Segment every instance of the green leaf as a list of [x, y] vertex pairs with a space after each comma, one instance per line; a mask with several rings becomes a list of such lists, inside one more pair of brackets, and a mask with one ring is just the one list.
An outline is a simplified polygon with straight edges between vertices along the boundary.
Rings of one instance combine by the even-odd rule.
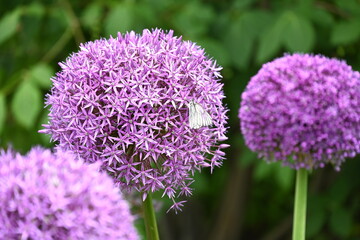
[[197, 173], [195, 174], [194, 175], [194, 180], [195, 180], [193, 184], [192, 185], [193, 188], [196, 189], [197, 193], [202, 194], [200, 193], [205, 193], [211, 189], [211, 187], [207, 178], [206, 179], [206, 175]]
[[95, 2], [89, 5], [85, 8], [81, 17], [81, 21], [85, 27], [91, 29], [96, 26], [98, 26], [100, 25], [99, 21], [100, 21], [103, 9], [102, 8], [98, 2]]
[[258, 11], [254, 11], [245, 13], [238, 18], [230, 27], [230, 28], [224, 36], [225, 46], [227, 47], [231, 57], [232, 62], [238, 67], [242, 70], [242, 69], [247, 67], [251, 56], [252, 56], [253, 48], [255, 40], [258, 36], [266, 27], [271, 20], [270, 15], [264, 12]]
[[108, 15], [105, 21], [105, 31], [106, 35], [111, 35], [116, 38], [118, 32], [124, 33], [124, 32], [132, 30], [131, 28], [133, 23], [133, 13], [131, 5], [127, 4], [118, 4], [115, 8], [114, 7]]
[[333, 45], [346, 44], [352, 43], [358, 39], [360, 35], [360, 19], [355, 19], [355, 20], [347, 22], [344, 21], [336, 24], [333, 28], [333, 31], [332, 31], [330, 40]]
[[260, 64], [264, 62], [277, 53], [280, 49], [282, 42], [284, 29], [286, 25], [286, 20], [281, 14], [272, 25], [265, 31], [264, 32], [260, 39], [259, 47], [257, 52], [256, 61]]
[[274, 15], [269, 13], [269, 12], [261, 10], [253, 10], [249, 12], [245, 12], [242, 16], [244, 25], [246, 27], [247, 33], [255, 37], [259, 37], [264, 31], [268, 29], [271, 25], [274, 19]]
[[311, 51], [314, 45], [315, 39], [315, 35], [314, 30], [311, 24], [307, 19], [297, 15], [294, 12], [288, 11], [285, 14], [284, 18], [286, 18], [286, 23], [283, 34], [284, 36], [284, 43], [286, 47], [289, 51], [296, 52], [306, 52]]
[[348, 181], [343, 178], [337, 179], [331, 186], [328, 193], [328, 198], [331, 199], [331, 203], [335, 206], [339, 206], [343, 205], [348, 197], [351, 196], [352, 192], [351, 187], [352, 189], [352, 185], [348, 184]]
[[206, 54], [208, 55], [215, 60], [222, 66], [224, 66], [228, 65], [230, 61], [229, 58], [230, 58], [228, 52], [225, 48], [223, 44], [221, 44], [217, 41], [215, 39], [209, 38], [207, 38], [196, 42], [201, 46], [201, 47], [205, 49]]
[[254, 40], [254, 36], [248, 33], [245, 25], [244, 24], [243, 18], [239, 18], [234, 24], [232, 24], [228, 32], [225, 36], [225, 45], [228, 49], [232, 60], [238, 68], [243, 68], [247, 66], [252, 52]]
[[261, 161], [256, 165], [254, 173], [254, 179], [259, 180], [257, 181], [264, 179], [270, 175], [273, 171], [273, 163], [268, 163], [264, 161]]
[[174, 17], [174, 21], [173, 23], [176, 29], [179, 29], [184, 36], [189, 38], [193, 40], [201, 37], [205, 35], [209, 29], [211, 22], [214, 18], [215, 14], [214, 10], [206, 4], [201, 3], [194, 1], [189, 2], [189, 4], [186, 4], [180, 12], [179, 10]]
[[4, 126], [6, 115], [6, 105], [5, 98], [4, 94], [0, 93], [0, 133], [1, 135]]
[[44, 5], [41, 4], [37, 2], [32, 2], [32, 3], [25, 7], [25, 14], [34, 16], [41, 17], [45, 14], [46, 10], [44, 6]]
[[146, 28], [149, 29], [155, 28], [160, 26], [158, 25], [161, 24], [161, 19], [159, 16], [159, 12], [155, 11], [154, 8], [153, 4], [155, 4], [152, 0], [151, 3], [137, 2], [136, 7], [135, 9], [134, 7], [134, 24], [133, 29], [138, 32], [142, 32], [141, 31]]
[[20, 8], [16, 8], [15, 10], [9, 13], [8, 12], [5, 16], [4, 15], [0, 21], [0, 44], [1, 44], [11, 37], [12, 37], [13, 34], [15, 34], [20, 18], [20, 12], [21, 14]]
[[42, 108], [42, 98], [41, 93], [37, 87], [32, 84], [28, 81], [23, 81], [23, 83], [17, 88], [13, 98], [11, 108], [15, 118], [17, 122], [26, 128], [30, 128], [34, 126], [35, 121], [38, 115]]
[[340, 11], [343, 11], [350, 14], [355, 16], [360, 14], [360, 5], [358, 0], [345, 0], [347, 1], [341, 0], [335, 0], [336, 4], [340, 9]]
[[292, 169], [288, 167], [279, 166], [274, 170], [276, 171], [275, 175], [279, 186], [285, 190], [290, 190], [294, 185], [294, 181], [295, 171]]
[[310, 16], [309, 16], [314, 23], [316, 23], [323, 26], [320, 27], [325, 27], [332, 26], [334, 23], [334, 17], [328, 12], [320, 8], [314, 8], [310, 11], [307, 12], [310, 13]]
[[330, 220], [330, 226], [332, 231], [338, 236], [342, 239], [345, 239], [349, 234], [351, 229], [352, 223], [351, 213], [347, 210], [340, 208], [336, 209], [334, 209], [331, 215]]
[[257, 158], [257, 154], [251, 151], [247, 148], [243, 148], [242, 151], [241, 156], [240, 154], [239, 159], [241, 166], [246, 167], [250, 165], [251, 164], [255, 163], [255, 161]]
[[36, 65], [30, 70], [30, 78], [32, 82], [42, 88], [47, 89], [50, 87], [51, 83], [51, 78], [54, 74], [54, 70], [47, 64], [43, 63], [40, 63]]
[[320, 232], [325, 223], [326, 219], [325, 202], [323, 198], [317, 196], [311, 197], [310, 195], [308, 202], [308, 214], [306, 224], [306, 237], [310, 239], [311, 238]]
[[234, 0], [233, 8], [237, 9], [241, 9], [242, 10], [247, 8], [251, 6], [250, 5], [254, 3], [254, 0], [236, 0], [235, 2]]

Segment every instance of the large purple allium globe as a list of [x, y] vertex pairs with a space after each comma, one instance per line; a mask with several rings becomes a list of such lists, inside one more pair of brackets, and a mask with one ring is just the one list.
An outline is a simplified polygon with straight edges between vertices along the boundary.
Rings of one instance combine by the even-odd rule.
[[139, 238], [133, 224], [133, 219], [126, 201], [122, 199], [118, 189], [114, 188], [111, 178], [104, 173], [99, 173], [97, 163], [90, 166], [76, 159], [74, 155], [67, 152], [59, 151], [54, 154], [47, 150], [39, 148], [34, 148], [25, 157], [10, 151], [0, 151], [0, 239], [15, 240], [21, 239], [34, 240], [59, 240], [70, 239], [74, 240], [93, 239], [134, 240]]
[[337, 170], [346, 157], [354, 157], [360, 149], [360, 74], [344, 62], [336, 59], [330, 59], [320, 55], [298, 54], [284, 56], [266, 64], [260, 70], [250, 81], [242, 96], [241, 107], [239, 113], [241, 124], [241, 129], [246, 142], [250, 149], [256, 152], [269, 161], [282, 161], [286, 165], [296, 169], [301, 168], [311, 169], [321, 167], [330, 162]]
[[219, 66], [205, 55], [203, 49], [193, 43], [174, 36], [172, 31], [167, 32], [157, 29], [152, 31], [146, 30], [140, 35], [131, 32], [124, 35], [118, 34], [117, 38], [103, 39], [81, 45], [79, 52], [75, 53], [59, 66], [63, 69], [52, 79], [53, 85], [51, 92], [47, 97], [47, 105], [50, 105], [49, 123], [42, 132], [51, 134], [53, 140], [58, 141], [61, 148], [72, 150], [89, 162], [101, 161], [103, 166], [124, 189], [135, 189], [145, 195], [148, 192], [164, 189], [164, 194], [173, 199], [178, 189], [180, 194], [191, 194], [190, 186], [194, 171], [202, 168], [219, 166], [222, 162], [224, 154], [221, 149], [227, 146], [218, 142], [225, 140], [226, 109], [221, 101], [224, 97]]

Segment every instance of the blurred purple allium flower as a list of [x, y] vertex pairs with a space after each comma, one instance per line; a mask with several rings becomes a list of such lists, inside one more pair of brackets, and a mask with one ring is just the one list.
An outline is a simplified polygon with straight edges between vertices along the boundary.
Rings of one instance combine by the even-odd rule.
[[34, 148], [25, 157], [10, 151], [0, 151], [0, 239], [14, 240], [19, 239], [54, 240], [75, 239], [102, 239], [131, 240], [140, 239], [133, 225], [133, 217], [130, 212], [128, 205], [114, 185], [110, 177], [98, 171], [99, 164], [88, 165], [79, 160], [76, 160], [74, 155], [68, 152], [59, 151], [54, 154], [47, 150], [39, 148]]
[[301, 168], [306, 168], [310, 169], [322, 167], [327, 163], [333, 164], [338, 171], [345, 157], [354, 157], [360, 149], [360, 74], [344, 62], [336, 59], [330, 59], [320, 55], [294, 54], [282, 57], [263, 65], [261, 69], [250, 81], [246, 89], [243, 93], [239, 117], [241, 121], [241, 129], [246, 142], [250, 149], [258, 153], [268, 161], [282, 161], [286, 165], [296, 169]]
[[[173, 199], [177, 193], [188, 195], [192, 193], [189, 186], [193, 181], [193, 172], [204, 167], [220, 166], [225, 154], [220, 150], [227, 145], [218, 143], [226, 139], [226, 109], [222, 103], [224, 97], [219, 66], [205, 55], [204, 50], [195, 44], [173, 36], [173, 31], [166, 32], [156, 29], [152, 31], [146, 30], [140, 35], [131, 32], [124, 35], [118, 34], [117, 38], [103, 39], [81, 45], [80, 50], [60, 65], [62, 69], [53, 79], [52, 91], [47, 97], [47, 105], [50, 105], [49, 123], [42, 132], [51, 134], [53, 140], [58, 141], [61, 148], [72, 150], [89, 162], [101, 161], [103, 166], [124, 189], [135, 189], [145, 196], [147, 192], [163, 189], [165, 195]], [[192, 124], [189, 124], [189, 104], [192, 110]]]

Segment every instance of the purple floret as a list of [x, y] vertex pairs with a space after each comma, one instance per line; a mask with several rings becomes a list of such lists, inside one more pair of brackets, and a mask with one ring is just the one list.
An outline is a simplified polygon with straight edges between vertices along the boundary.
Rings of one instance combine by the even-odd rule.
[[239, 113], [241, 124], [241, 129], [248, 147], [269, 161], [280, 161], [284, 164], [296, 169], [303, 168], [311, 169], [321, 167], [330, 162], [337, 170], [346, 157], [354, 157], [360, 150], [360, 73], [355, 71], [343, 61], [328, 58], [320, 55], [300, 54], [293, 54], [282, 57], [263, 65], [261, 69], [250, 81], [242, 96], [241, 107]]
[[134, 240], [140, 239], [133, 225], [134, 218], [131, 214], [128, 204], [122, 197], [118, 189], [114, 187], [113, 180], [106, 174], [98, 171], [99, 164], [88, 165], [79, 160], [72, 154], [68, 152], [59, 151], [55, 153], [39, 148], [34, 148], [25, 156], [9, 151], [0, 151], [0, 239], [15, 240], [21, 239], [32, 240], [61, 240], [68, 239], [79, 240], [88, 239], [101, 240], [105, 239], [116, 240]]
[[[191, 194], [190, 184], [193, 180], [193, 172], [204, 167], [212, 167], [220, 166], [224, 157], [222, 149], [225, 145], [218, 142], [225, 140], [227, 110], [221, 101], [224, 97], [219, 66], [205, 55], [204, 50], [195, 44], [173, 36], [173, 31], [166, 32], [156, 29], [152, 31], [146, 30], [140, 35], [131, 32], [124, 35], [118, 34], [117, 38], [103, 39], [81, 45], [79, 52], [73, 54], [64, 62], [60, 63], [61, 69], [53, 79], [53, 86], [51, 92], [47, 97], [47, 105], [50, 105], [49, 123], [42, 132], [51, 134], [53, 140], [58, 142], [61, 148], [71, 150], [89, 162], [101, 161], [103, 169], [107, 170], [121, 187], [128, 190], [134, 189], [144, 194], [162, 189], [169, 198], [173, 198], [178, 194]], [[194, 129], [189, 126], [189, 112], [188, 105], [192, 101], [200, 105], [212, 118], [212, 125]]]

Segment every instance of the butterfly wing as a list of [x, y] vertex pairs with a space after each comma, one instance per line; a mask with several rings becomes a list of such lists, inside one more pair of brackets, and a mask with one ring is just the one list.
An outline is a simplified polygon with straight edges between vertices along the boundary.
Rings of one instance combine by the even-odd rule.
[[196, 103], [193, 101], [192, 100], [189, 104], [189, 124], [190, 128], [197, 129], [204, 126], [208, 126], [212, 125], [212, 119], [210, 115], [201, 105]]

